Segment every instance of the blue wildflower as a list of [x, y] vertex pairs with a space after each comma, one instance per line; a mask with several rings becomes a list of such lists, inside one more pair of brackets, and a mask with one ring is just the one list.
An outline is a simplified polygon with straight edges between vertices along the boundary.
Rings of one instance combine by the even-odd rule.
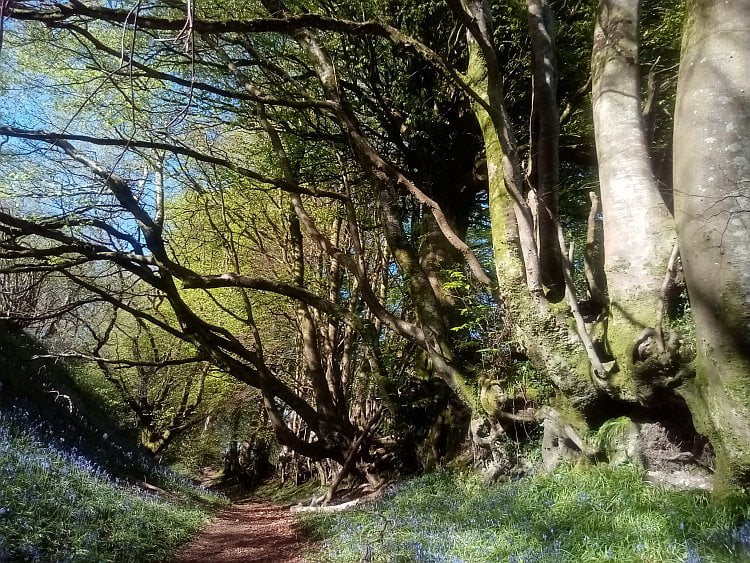
[[693, 546], [688, 546], [688, 552], [686, 560], [685, 558], [685, 563], [701, 563], [702, 560], [698, 553], [696, 548]]

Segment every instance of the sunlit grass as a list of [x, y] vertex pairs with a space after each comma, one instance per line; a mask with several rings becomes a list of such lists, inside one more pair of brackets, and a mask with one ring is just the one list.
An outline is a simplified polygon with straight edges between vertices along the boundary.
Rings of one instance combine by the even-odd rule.
[[325, 488], [320, 485], [317, 480], [310, 480], [298, 486], [290, 484], [282, 484], [274, 479], [263, 483], [253, 491], [253, 496], [263, 500], [279, 504], [294, 504], [308, 500], [313, 497], [318, 496], [325, 492]]
[[339, 513], [304, 515], [303, 524], [323, 545], [310, 559], [317, 561], [458, 562], [506, 561], [511, 562], [599, 562], [603, 561], [652, 562], [727, 562], [750, 561], [750, 506], [715, 505], [707, 493], [695, 491], [671, 491], [645, 483], [641, 471], [632, 467], [613, 469], [602, 466], [530, 477], [503, 485], [486, 485], [478, 476], [443, 473], [430, 474], [401, 485], [381, 500], [360, 509]]
[[129, 487], [78, 453], [40, 440], [23, 417], [0, 413], [0, 561], [164, 561], [211, 516], [207, 505], [189, 506], [187, 497], [209, 499], [214, 503], [222, 502], [206, 493], [189, 486], [186, 480], [161, 472], [161, 487], [169, 486], [169, 491], [163, 499]]

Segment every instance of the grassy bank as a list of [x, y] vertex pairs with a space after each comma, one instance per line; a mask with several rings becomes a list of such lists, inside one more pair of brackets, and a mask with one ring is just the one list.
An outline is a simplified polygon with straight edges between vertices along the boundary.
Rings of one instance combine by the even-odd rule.
[[744, 506], [714, 505], [706, 493], [670, 491], [644, 483], [642, 472], [635, 468], [611, 469], [603, 466], [534, 476], [503, 485], [486, 485], [477, 476], [442, 473], [430, 474], [400, 485], [382, 499], [361, 509], [338, 513], [304, 515], [303, 524], [322, 545], [321, 550], [310, 558], [316, 561], [451, 562], [599, 562], [608, 560], [622, 562], [727, 562], [750, 561], [750, 507]]
[[182, 543], [210, 518], [213, 507], [222, 504], [222, 500], [196, 488], [186, 480], [163, 470], [149, 482], [158, 481], [160, 489], [148, 491], [128, 485], [126, 481], [113, 478], [109, 472], [78, 453], [74, 448], [70, 450], [54, 436], [45, 434], [41, 426], [35, 426], [22, 412], [0, 412], [0, 561], [129, 561], [140, 562], [165, 560]]

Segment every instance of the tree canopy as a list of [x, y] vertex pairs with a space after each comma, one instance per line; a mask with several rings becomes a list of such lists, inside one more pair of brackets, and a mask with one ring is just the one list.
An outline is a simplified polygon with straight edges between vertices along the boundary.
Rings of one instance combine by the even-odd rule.
[[[376, 483], [387, 472], [451, 458], [469, 430], [477, 459], [491, 474], [508, 470], [501, 461], [504, 439], [543, 421], [545, 458], [552, 465], [570, 457], [620, 457], [585, 436], [623, 414], [638, 422], [658, 422], [689, 436], [705, 435], [716, 451], [718, 479], [729, 487], [746, 487], [750, 468], [749, 400], [743, 390], [749, 371], [747, 156], [750, 124], [743, 69], [750, 47], [733, 22], [747, 21], [747, 7], [697, 1], [660, 3], [625, 0], [362, 2], [295, 1], [122, 3], [124, 2], [10, 2], [4, 13], [0, 81], [6, 102], [0, 126], [3, 170], [0, 255], [6, 275], [28, 274], [81, 289], [58, 310], [63, 315], [93, 304], [165, 341], [181, 342], [179, 358], [154, 352], [146, 362], [167, 377], [167, 364], [194, 364], [184, 388], [212, 368], [260, 391], [266, 416], [281, 444], [308, 458], [334, 460], [345, 472]], [[102, 320], [74, 345], [101, 366], [131, 362], [138, 343], [108, 359]], [[689, 70], [706, 62], [717, 61], [712, 71]], [[683, 33], [682, 56], [674, 38]]]

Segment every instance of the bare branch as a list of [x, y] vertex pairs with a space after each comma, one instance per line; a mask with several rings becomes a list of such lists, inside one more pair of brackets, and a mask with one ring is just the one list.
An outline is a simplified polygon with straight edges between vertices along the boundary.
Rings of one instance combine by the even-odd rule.
[[4, 136], [42, 141], [61, 148], [70, 156], [88, 167], [98, 175], [108, 181], [112, 180], [113, 174], [92, 161], [66, 141], [79, 141], [101, 146], [113, 146], [162, 150], [226, 168], [243, 176], [288, 192], [320, 197], [326, 197], [346, 201], [346, 196], [336, 192], [309, 189], [296, 185], [292, 185], [285, 181], [268, 177], [225, 159], [203, 153], [187, 147], [172, 143], [119, 138], [95, 137], [94, 136], [51, 132], [38, 130], [28, 130], [7, 126], [0, 126], [0, 136]]
[[62, 353], [33, 355], [31, 359], [77, 359], [119, 366], [123, 368], [134, 367], [151, 367], [160, 368], [198, 363], [205, 361], [205, 359], [197, 356], [187, 358], [171, 359], [160, 361], [142, 361], [126, 359], [114, 359], [74, 352], [60, 352]]

